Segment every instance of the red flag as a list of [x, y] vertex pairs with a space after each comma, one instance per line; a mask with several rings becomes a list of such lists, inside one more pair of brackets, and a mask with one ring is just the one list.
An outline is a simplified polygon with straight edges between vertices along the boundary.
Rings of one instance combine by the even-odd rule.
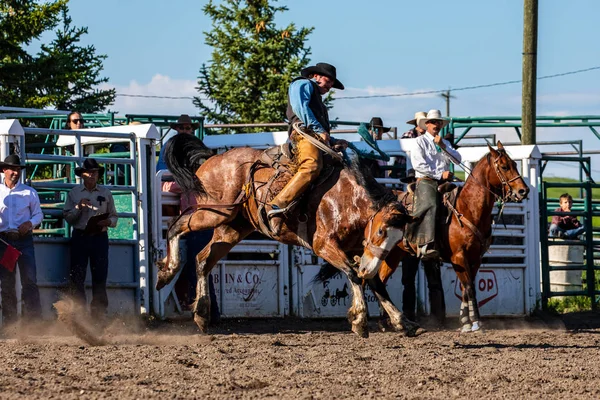
[[15, 268], [18, 259], [22, 253], [14, 247], [7, 243], [3, 241], [1, 241], [5, 243], [6, 247], [0, 259], [0, 264], [6, 269], [11, 272], [13, 272]]

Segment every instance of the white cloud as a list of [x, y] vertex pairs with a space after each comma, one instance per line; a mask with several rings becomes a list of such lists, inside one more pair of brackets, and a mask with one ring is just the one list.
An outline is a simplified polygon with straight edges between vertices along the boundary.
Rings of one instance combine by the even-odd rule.
[[[196, 90], [197, 82], [190, 80], [177, 80], [161, 74], [155, 74], [149, 83], [139, 83], [135, 80], [130, 82], [127, 86], [115, 86], [118, 95], [115, 102], [110, 108], [111, 110], [118, 111], [119, 115], [138, 114], [178, 115], [184, 113], [197, 116], [199, 109], [192, 104], [191, 97], [198, 95]], [[190, 99], [175, 99], [153, 98], [134, 97], [118, 96], [123, 94], [153, 96], [186, 97], [190, 97]], [[109, 85], [103, 85], [103, 89], [113, 87]]]

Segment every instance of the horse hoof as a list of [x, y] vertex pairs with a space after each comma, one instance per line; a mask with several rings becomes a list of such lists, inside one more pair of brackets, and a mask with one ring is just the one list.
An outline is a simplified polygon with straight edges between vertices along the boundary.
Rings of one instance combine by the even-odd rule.
[[209, 322], [207, 318], [204, 318], [197, 314], [195, 314], [194, 317], [194, 321], [198, 327], [201, 333], [205, 334], [208, 330], [208, 322]]
[[460, 332], [463, 333], [473, 332], [472, 331], [472, 325], [470, 324], [467, 324], [463, 325]]
[[482, 327], [480, 323], [481, 322], [475, 321], [477, 322], [473, 322], [471, 329], [472, 332], [480, 332], [482, 331]]
[[425, 329], [420, 327], [420, 325], [415, 322], [409, 320], [405, 318], [401, 321], [403, 329], [404, 332], [407, 337], [415, 337], [421, 334], [426, 332], [426, 330]]
[[169, 275], [166, 271], [160, 270], [159, 270], [157, 275], [156, 290], [160, 290], [164, 287], [170, 282]]
[[363, 324], [359, 325], [354, 325], [353, 323], [352, 327], [352, 331], [362, 338], [368, 338], [369, 336], [369, 334], [367, 326]]

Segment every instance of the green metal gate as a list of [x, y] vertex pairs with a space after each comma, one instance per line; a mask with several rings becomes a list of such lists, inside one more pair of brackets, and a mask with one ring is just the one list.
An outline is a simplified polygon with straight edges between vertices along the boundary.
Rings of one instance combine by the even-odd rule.
[[[542, 285], [542, 308], [547, 310], [549, 299], [553, 297], [582, 296], [588, 297], [591, 301], [591, 307], [594, 311], [598, 310], [600, 288], [596, 281], [597, 271], [600, 271], [600, 229], [597, 218], [595, 222], [593, 217], [600, 217], [600, 200], [594, 200], [594, 189], [599, 193], [600, 185], [593, 182], [591, 178], [583, 182], [554, 182], [544, 181], [542, 167], [540, 177], [541, 181], [540, 200], [540, 233]], [[548, 218], [555, 215], [572, 215], [577, 217], [585, 228], [584, 237], [579, 240], [566, 240], [548, 237]], [[555, 188], [562, 189], [558, 192], [569, 192], [574, 198], [572, 210], [568, 213], [564, 213], [555, 211], [559, 205], [559, 200], [556, 194]], [[590, 170], [590, 157], [556, 157], [546, 156], [541, 159], [543, 164], [549, 161], [563, 161], [579, 162], [585, 172]], [[580, 282], [553, 282], [552, 277], [552, 272], [562, 272], [561, 277], [575, 277]], [[566, 258], [554, 261], [550, 255], [565, 254]], [[579, 251], [583, 252], [582, 257], [578, 256]], [[572, 193], [580, 193], [579, 198]], [[561, 291], [560, 284], [566, 289]], [[560, 247], [561, 251], [555, 251]], [[585, 279], [581, 278], [585, 273]]]

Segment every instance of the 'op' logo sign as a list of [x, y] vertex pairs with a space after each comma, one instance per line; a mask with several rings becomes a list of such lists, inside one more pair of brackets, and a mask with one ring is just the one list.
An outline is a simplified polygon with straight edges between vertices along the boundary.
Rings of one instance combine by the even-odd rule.
[[[498, 295], [498, 286], [496, 276], [494, 270], [482, 270], [484, 269], [478, 271], [475, 279], [475, 283], [477, 294], [477, 298], [479, 298], [478, 305], [480, 308]], [[462, 301], [462, 285], [457, 277], [455, 287], [455, 296]]]

